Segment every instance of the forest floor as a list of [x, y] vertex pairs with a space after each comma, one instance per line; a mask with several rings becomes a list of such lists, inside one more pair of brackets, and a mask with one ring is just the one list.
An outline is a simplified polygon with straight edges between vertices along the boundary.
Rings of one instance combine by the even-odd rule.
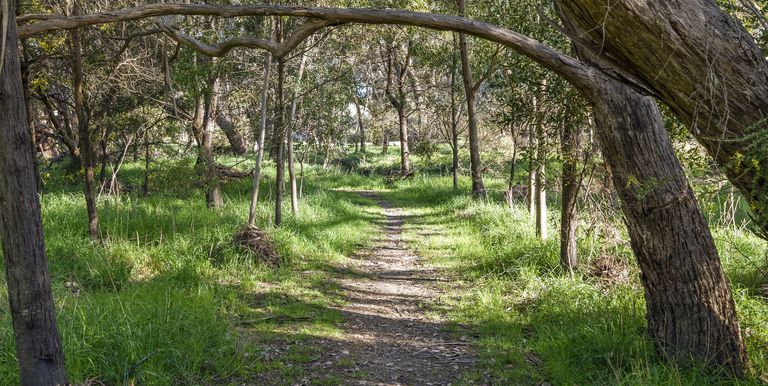
[[[343, 294], [344, 304], [338, 308], [342, 314], [341, 335], [333, 338], [304, 342], [320, 355], [302, 366], [305, 375], [298, 384], [413, 385], [451, 385], [462, 379], [461, 374], [474, 368], [477, 359], [471, 349], [471, 338], [449, 328], [446, 321], [437, 312], [431, 312], [444, 294], [441, 284], [448, 281], [440, 272], [422, 263], [421, 258], [411, 250], [402, 236], [404, 223], [412, 216], [393, 206], [372, 191], [357, 191], [360, 195], [376, 202], [381, 208], [383, 216], [377, 223], [381, 233], [374, 240], [374, 245], [369, 249], [359, 252], [354, 258], [357, 262], [352, 269], [345, 267], [335, 279]], [[256, 379], [257, 383], [282, 382], [264, 374], [267, 378]]]

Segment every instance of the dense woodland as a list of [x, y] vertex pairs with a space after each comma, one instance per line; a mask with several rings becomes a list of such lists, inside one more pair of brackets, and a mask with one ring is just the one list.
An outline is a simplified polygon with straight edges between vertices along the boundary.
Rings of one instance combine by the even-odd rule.
[[0, 383], [29, 385], [324, 384], [764, 384], [768, 375], [768, 186], [768, 2], [761, 0], [518, 0], [361, 0], [264, 3], [211, 1], [176, 3], [32, 0], [3, 2], [0, 86], [0, 217], [5, 273], [0, 310]]

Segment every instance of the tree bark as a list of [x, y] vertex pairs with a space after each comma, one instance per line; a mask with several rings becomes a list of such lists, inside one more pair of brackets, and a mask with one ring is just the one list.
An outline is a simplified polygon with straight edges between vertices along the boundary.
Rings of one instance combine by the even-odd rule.
[[227, 117], [224, 111], [221, 101], [220, 100], [217, 107], [218, 113], [215, 120], [217, 125], [224, 133], [228, 140], [232, 152], [236, 155], [244, 155], [247, 153], [248, 147], [244, 138], [238, 131], [234, 123], [229, 119]]
[[561, 149], [563, 160], [561, 183], [562, 190], [560, 236], [560, 259], [561, 265], [567, 272], [572, 273], [578, 266], [576, 225], [576, 209], [578, 193], [581, 185], [578, 169], [578, 165], [580, 142], [580, 131], [578, 125], [567, 122], [562, 125], [561, 136]]
[[[299, 215], [299, 201], [297, 181], [295, 169], [295, 154], [293, 142], [293, 130], [298, 103], [299, 95], [299, 91], [297, 87], [293, 92], [287, 126], [287, 128], [288, 166], [290, 185], [290, 192], [292, 215], [295, 217]], [[306, 53], [302, 53], [299, 66], [297, 73], [297, 79], [299, 83], [301, 82], [306, 62]]]
[[731, 292], [709, 229], [671, 144], [658, 108], [652, 98], [642, 96], [628, 87], [610, 79], [598, 79], [595, 91], [588, 96], [594, 112], [597, 134], [605, 159], [611, 170], [614, 185], [621, 198], [632, 247], [639, 264], [646, 302], [648, 333], [662, 354], [684, 362], [692, 356], [714, 367], [723, 366], [739, 377], [744, 375], [748, 362]]
[[208, 208], [217, 209], [223, 207], [223, 198], [220, 185], [219, 177], [216, 169], [212, 143], [214, 128], [215, 117], [216, 113], [215, 108], [218, 99], [217, 88], [218, 79], [212, 74], [209, 83], [213, 86], [209, 89], [210, 94], [206, 95], [205, 99], [203, 123], [202, 154], [205, 170], [205, 188], [206, 204]]
[[255, 218], [260, 186], [261, 171], [264, 154], [265, 140], [267, 121], [267, 117], [269, 82], [272, 59], [272, 55], [268, 52], [265, 57], [264, 68], [264, 75], [260, 104], [260, 120], [258, 134], [255, 135], [258, 148], [256, 156], [256, 163], [253, 176], [253, 182], [251, 196], [248, 225], [255, 226]]
[[[466, 34], [459, 32], [459, 41], [462, 71], [463, 80], [466, 98], [469, 135], [470, 165], [472, 184], [472, 193], [475, 197], [486, 198], [486, 191], [483, 180], [482, 175], [481, 155], [479, 145], [479, 132], [475, 108], [475, 93], [474, 82], [471, 70], [468, 44]], [[464, 0], [458, 0], [459, 13], [463, 16], [465, 12]]]
[[459, 155], [458, 132], [458, 110], [456, 104], [456, 74], [458, 63], [456, 52], [457, 50], [457, 43], [456, 34], [453, 34], [453, 45], [450, 81], [451, 125], [451, 139], [452, 161], [452, 172], [453, 190], [456, 191], [459, 189]]
[[359, 150], [365, 158], [366, 148], [366, 140], [365, 129], [361, 110], [360, 101], [357, 95], [354, 99], [355, 106], [358, 126], [359, 142]]
[[147, 128], [144, 133], [145, 160], [144, 175], [142, 189], [142, 193], [145, 197], [149, 196], [150, 177], [150, 173], [151, 151], [150, 153], [151, 146], [149, 140], [149, 128]]
[[276, 92], [277, 102], [276, 100], [275, 135], [274, 142], [276, 149], [276, 174], [275, 183], [276, 187], [275, 194], [275, 203], [274, 222], [275, 226], [280, 226], [282, 222], [282, 198], [284, 191], [285, 157], [284, 159], [285, 147], [285, 135], [286, 131], [284, 126], [284, 70], [285, 64], [283, 59], [279, 57], [277, 71], [277, 88]]
[[0, 171], [0, 227], [11, 316], [15, 340], [16, 355], [20, 370], [20, 383], [25, 386], [50, 385], [63, 385], [68, 383], [61, 341], [57, 327], [47, 261], [37, 184], [34, 170], [35, 164], [21, 82], [18, 42], [15, 20], [14, 2], [9, 2], [8, 15], [7, 45], [0, 77]]
[[[547, 162], [546, 139], [543, 125], [542, 118], [536, 117], [536, 133], [537, 139], [535, 185], [535, 198], [536, 224], [536, 235], [542, 240], [546, 240], [548, 236], [547, 209], [546, 194], [546, 166]], [[536, 115], [543, 113], [537, 109]]]
[[[386, 94], [392, 106], [396, 109], [398, 116], [399, 140], [400, 140], [401, 176], [407, 177], [412, 175], [410, 156], [408, 133], [408, 127], [406, 110], [407, 102], [407, 93], [405, 89], [405, 80], [408, 68], [411, 63], [411, 42], [409, 41], [407, 47], [405, 57], [402, 63], [397, 62], [395, 50], [392, 43], [387, 45], [387, 79]], [[388, 140], [384, 146], [384, 153], [386, 154], [388, 144]], [[397, 90], [397, 95], [392, 90], [393, 82]]]
[[[536, 219], [536, 202], [535, 198], [537, 189], [537, 160], [536, 156], [537, 150], [537, 136], [535, 130], [536, 125], [529, 125], [529, 130], [528, 134], [529, 138], [528, 145], [528, 180], [527, 201], [527, 205], [529, 213], [529, 218], [532, 223], [534, 223]], [[534, 95], [534, 106], [537, 100]]]
[[762, 51], [741, 24], [725, 13], [712, 0], [618, 1], [606, 13], [604, 0], [557, 0], [563, 19], [578, 26], [578, 43], [583, 47], [591, 47], [593, 55], [599, 53], [608, 68], [621, 69], [646, 82], [654, 93], [681, 119], [722, 169], [728, 178], [747, 197], [755, 221], [763, 236], [768, 237], [768, 160], [768, 139], [765, 118], [768, 114], [768, 64]]
[[83, 64], [79, 31], [75, 29], [69, 32], [72, 46], [72, 56], [71, 60], [73, 75], [73, 89], [78, 126], [81, 154], [85, 175], [85, 184], [84, 191], [88, 220], [88, 228], [90, 237], [95, 240], [100, 238], [99, 222], [96, 204], [95, 186], [94, 157], [94, 151], [90, 135], [89, 124], [89, 118], [85, 103], [84, 88], [84, 78], [82, 66]]

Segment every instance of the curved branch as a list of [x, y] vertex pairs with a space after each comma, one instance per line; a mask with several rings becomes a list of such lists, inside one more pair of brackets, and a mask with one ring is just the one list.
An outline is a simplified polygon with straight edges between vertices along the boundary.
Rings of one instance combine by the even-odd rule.
[[[225, 17], [262, 16], [281, 16], [302, 17], [321, 20], [329, 23], [390, 24], [414, 26], [437, 30], [447, 30], [465, 33], [499, 43], [508, 47], [562, 76], [579, 89], [588, 90], [592, 81], [595, 69], [569, 56], [517, 32], [483, 22], [455, 16], [388, 9], [349, 9], [268, 5], [244, 5], [234, 6], [199, 4], [166, 4], [149, 5], [115, 11], [68, 17], [62, 16], [48, 16], [44, 19], [30, 24], [19, 26], [19, 36], [23, 38], [50, 31], [75, 28], [92, 25], [135, 20], [144, 18], [168, 15], [188, 15]], [[19, 18], [26, 21], [34, 19], [34, 15]]]
[[273, 53], [277, 51], [279, 47], [274, 43], [267, 40], [260, 39], [238, 38], [229, 39], [214, 45], [207, 45], [167, 25], [157, 23], [158, 27], [167, 35], [182, 45], [208, 56], [217, 57], [223, 57], [232, 50], [236, 48], [254, 48], [263, 49]]

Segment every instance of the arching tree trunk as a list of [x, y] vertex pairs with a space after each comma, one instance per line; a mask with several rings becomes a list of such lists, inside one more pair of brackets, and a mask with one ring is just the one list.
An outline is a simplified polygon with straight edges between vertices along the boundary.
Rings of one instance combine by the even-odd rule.
[[7, 40], [3, 66], [0, 72], [0, 172], [0, 227], [11, 316], [15, 340], [16, 356], [20, 369], [20, 381], [23, 386], [51, 385], [64, 385], [68, 383], [60, 337], [57, 328], [46, 254], [37, 185], [34, 168], [35, 164], [22, 89], [14, 6], [16, 2], [9, 2]]
[[604, 66], [619, 69], [640, 79], [688, 126], [692, 134], [704, 147], [726, 174], [728, 178], [747, 198], [756, 221], [764, 236], [768, 237], [768, 160], [768, 138], [766, 134], [768, 110], [768, 64], [762, 51], [740, 23], [719, 9], [713, 0], [615, 1], [607, 13], [605, 0], [556, 0], [564, 19], [578, 27], [576, 43], [595, 54], [600, 53]]
[[598, 137], [604, 157], [612, 172], [614, 184], [621, 198], [632, 247], [639, 264], [646, 302], [648, 333], [662, 354], [684, 361], [691, 357], [703, 360], [714, 366], [723, 366], [739, 376], [744, 374], [748, 363], [731, 292], [709, 229], [673, 148], [659, 111], [653, 99], [639, 95], [628, 87], [608, 78], [601, 78], [589, 96], [593, 108]]

